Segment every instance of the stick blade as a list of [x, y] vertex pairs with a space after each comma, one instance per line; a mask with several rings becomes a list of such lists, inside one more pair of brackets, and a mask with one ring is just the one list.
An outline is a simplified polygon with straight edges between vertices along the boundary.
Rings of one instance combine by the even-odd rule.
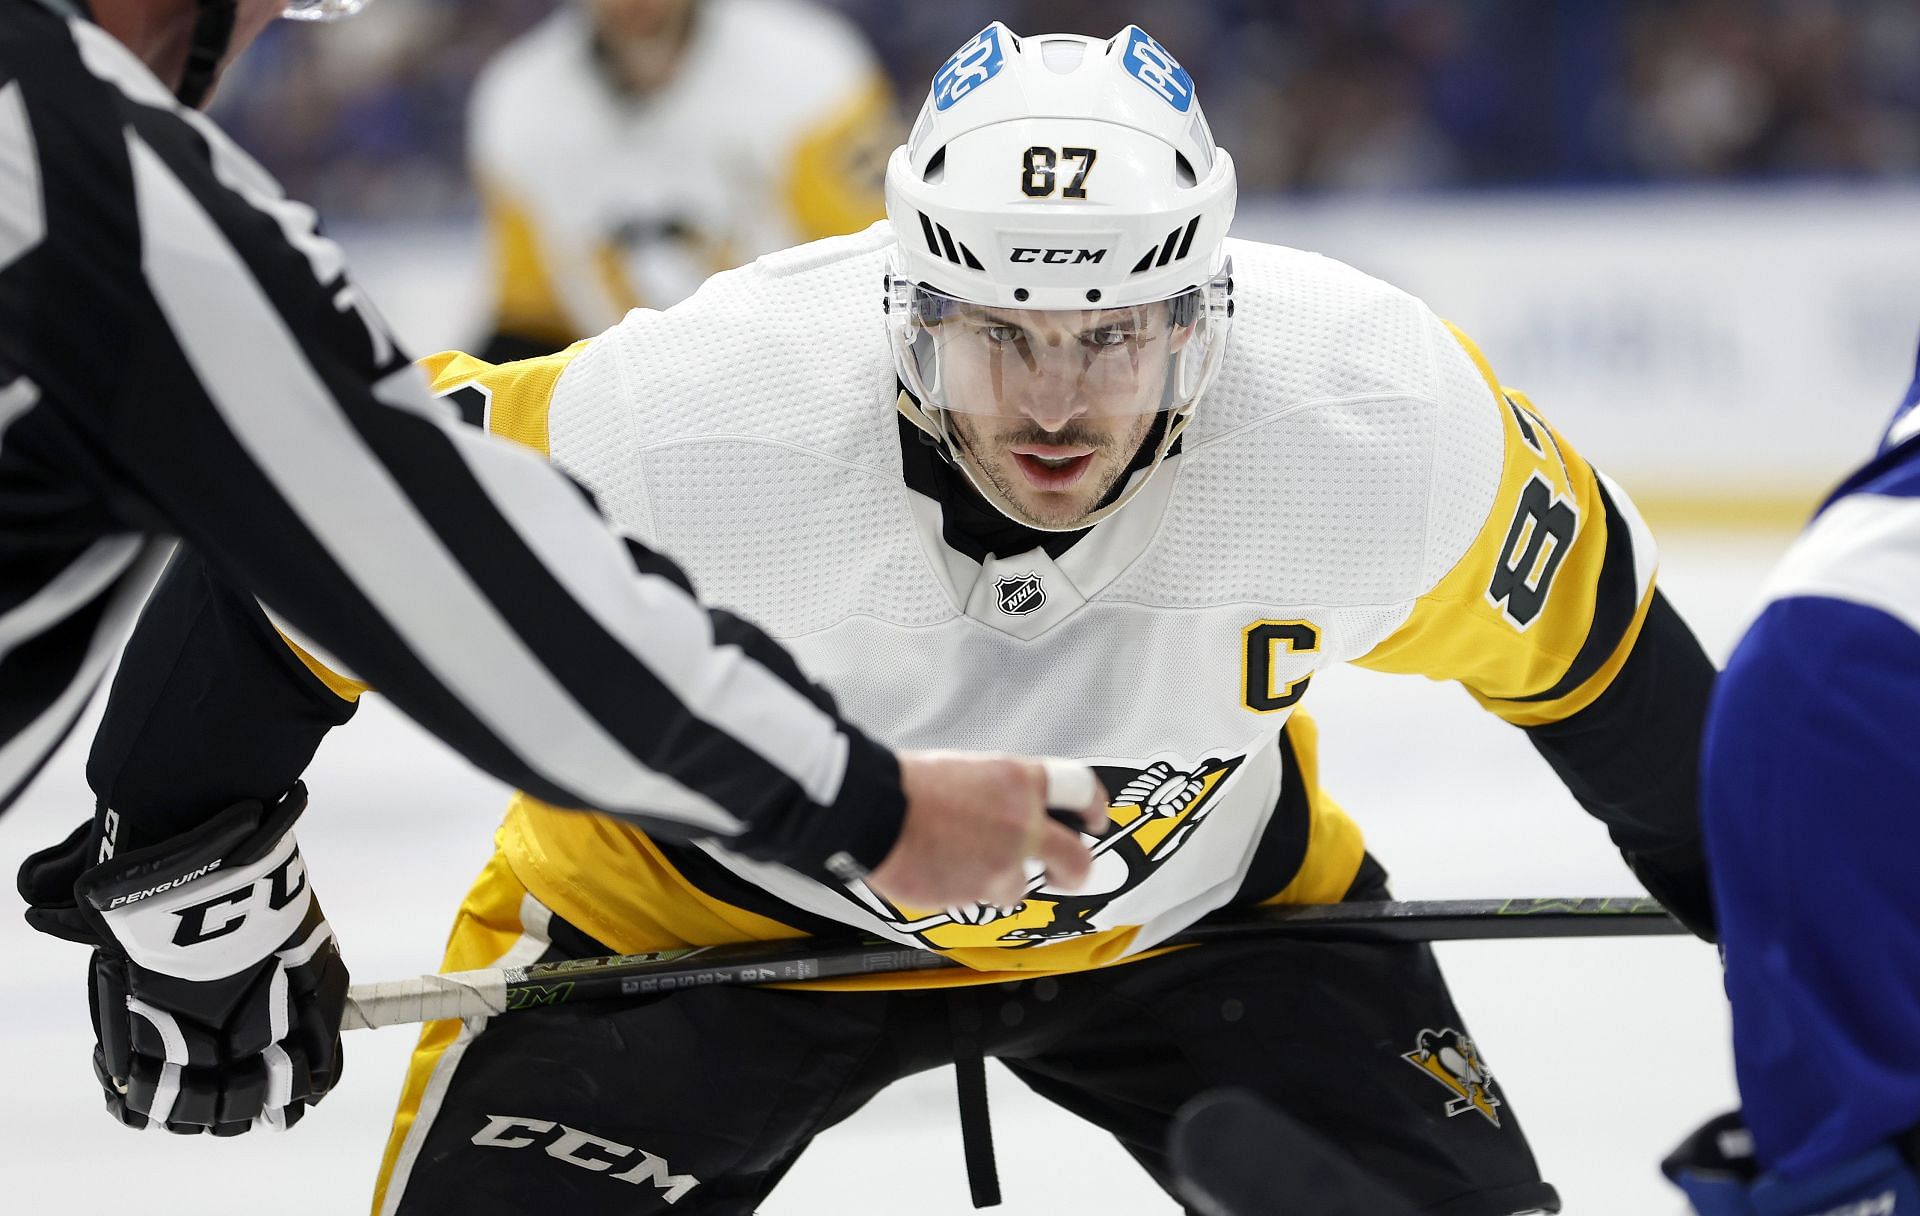
[[1180, 1198], [1203, 1216], [1414, 1216], [1413, 1205], [1370, 1177], [1333, 1145], [1265, 1100], [1243, 1089], [1218, 1089], [1191, 1100], [1179, 1112], [1170, 1137], [1170, 1157]]

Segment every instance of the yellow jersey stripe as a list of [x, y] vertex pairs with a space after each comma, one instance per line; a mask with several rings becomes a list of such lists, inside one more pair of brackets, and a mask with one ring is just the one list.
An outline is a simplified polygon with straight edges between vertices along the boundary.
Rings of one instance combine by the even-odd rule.
[[556, 290], [530, 213], [497, 184], [481, 180], [480, 193], [493, 271], [497, 330], [536, 340], [550, 340], [556, 348], [578, 337]]
[[788, 166], [785, 194], [795, 228], [802, 242], [862, 230], [884, 215], [883, 182], [887, 158], [902, 136], [886, 80], [876, 73], [796, 144]]

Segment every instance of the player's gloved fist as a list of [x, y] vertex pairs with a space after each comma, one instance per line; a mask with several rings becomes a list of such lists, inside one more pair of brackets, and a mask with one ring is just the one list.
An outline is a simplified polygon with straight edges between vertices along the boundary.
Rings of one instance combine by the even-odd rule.
[[257, 1125], [288, 1127], [337, 1082], [342, 1065], [339, 1031], [349, 976], [316, 898], [291, 828], [306, 803], [305, 787], [297, 785], [275, 803], [240, 802], [191, 832], [133, 852], [113, 855], [111, 833], [96, 847], [92, 823], [25, 861], [18, 880], [34, 928], [93, 948], [90, 1001], [97, 1038], [95, 1069], [112, 1113], [133, 1128], [155, 1123], [179, 1133], [237, 1134]]
[[1752, 1155], [1751, 1137], [1737, 1112], [1715, 1118], [1694, 1133], [1662, 1163], [1663, 1172], [1684, 1191], [1698, 1216], [1897, 1216], [1920, 1211], [1920, 1180], [1892, 1145], [1883, 1145], [1820, 1172], [1790, 1180], [1762, 1171]]

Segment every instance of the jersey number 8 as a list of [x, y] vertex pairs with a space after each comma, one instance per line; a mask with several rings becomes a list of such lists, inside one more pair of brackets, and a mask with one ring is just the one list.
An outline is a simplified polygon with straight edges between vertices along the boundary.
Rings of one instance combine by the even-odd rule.
[[1486, 593], [1490, 601], [1501, 608], [1515, 627], [1525, 630], [1542, 610], [1555, 575], [1577, 531], [1578, 514], [1570, 504], [1556, 499], [1549, 483], [1535, 473], [1521, 492], [1519, 503]]

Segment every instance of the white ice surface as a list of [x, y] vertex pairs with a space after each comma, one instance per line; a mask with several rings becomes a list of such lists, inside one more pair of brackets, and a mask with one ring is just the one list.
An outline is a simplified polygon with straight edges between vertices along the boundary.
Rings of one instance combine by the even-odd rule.
[[[1695, 1123], [1734, 1104], [1724, 1005], [1712, 949], [1687, 939], [1454, 944], [1439, 948], [1461, 1010], [1569, 1211], [1584, 1216], [1671, 1216], [1683, 1208], [1657, 1174], [1656, 1161]], [[90, 1071], [83, 951], [26, 929], [10, 887], [0, 919], [0, 953], [8, 975], [0, 1005], [0, 1212], [38, 1215], [136, 1210], [154, 1216], [269, 1210], [297, 1215], [364, 1212], [413, 1031], [405, 1027], [353, 1035], [343, 1085], [291, 1133], [219, 1140], [130, 1133], [107, 1119]], [[1611, 894], [1638, 890], [1598, 824], [1584, 817], [1520, 734], [1483, 715], [1458, 688], [1344, 670], [1318, 677], [1308, 705], [1323, 724], [1325, 782], [1362, 824], [1404, 898]], [[329, 743], [309, 775], [315, 801], [300, 830], [315, 884], [359, 979], [392, 978], [435, 969], [452, 909], [486, 855], [504, 793], [380, 704], [371, 703]], [[770, 1216], [883, 1213], [953, 1216], [969, 1213], [949, 1071], [903, 1083], [817, 1142], [762, 1210]], [[1008, 1213], [1172, 1213], [1178, 1211], [1104, 1135], [1049, 1106], [994, 1068], [995, 1132]], [[1746, 617], [1753, 588], [1789, 537], [1704, 533], [1664, 536], [1663, 585], [1719, 659]], [[0, 865], [9, 875], [26, 852], [60, 838], [90, 807], [82, 769], [89, 722], [0, 826]]]

